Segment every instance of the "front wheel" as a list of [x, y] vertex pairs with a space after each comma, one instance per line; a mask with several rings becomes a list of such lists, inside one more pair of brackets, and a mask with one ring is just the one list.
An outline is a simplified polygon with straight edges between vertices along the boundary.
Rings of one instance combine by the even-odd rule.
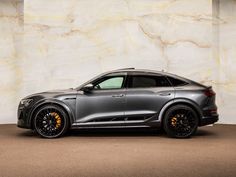
[[41, 136], [45, 138], [56, 138], [61, 136], [67, 131], [68, 127], [68, 117], [65, 111], [61, 108], [57, 106], [53, 105], [47, 105], [45, 106], [44, 106], [37, 111], [34, 118], [34, 127], [37, 133]]
[[198, 117], [196, 113], [191, 107], [184, 105], [176, 105], [168, 109], [165, 115], [163, 125], [164, 129], [166, 132], [168, 136], [176, 138], [187, 138], [194, 134], [196, 132], [198, 125]]

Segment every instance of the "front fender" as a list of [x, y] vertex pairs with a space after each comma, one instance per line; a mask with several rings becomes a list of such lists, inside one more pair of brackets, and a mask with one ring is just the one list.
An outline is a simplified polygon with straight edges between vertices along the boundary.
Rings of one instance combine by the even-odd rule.
[[65, 109], [66, 113], [67, 112], [71, 123], [73, 123], [75, 119], [73, 114], [71, 110], [67, 104], [60, 100], [52, 98], [48, 99], [47, 97], [47, 99], [43, 99], [37, 102], [33, 105], [33, 108], [30, 113], [29, 120], [29, 125], [33, 125], [31, 124], [32, 122], [33, 116], [36, 110], [42, 106], [44, 105], [53, 104], [60, 106]]

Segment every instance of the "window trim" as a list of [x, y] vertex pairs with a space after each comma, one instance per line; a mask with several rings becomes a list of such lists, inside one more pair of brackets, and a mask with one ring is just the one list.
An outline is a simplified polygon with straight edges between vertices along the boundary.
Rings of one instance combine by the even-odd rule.
[[100, 89], [95, 89], [94, 87], [93, 91], [101, 91], [116, 90], [121, 90], [125, 88], [125, 84], [127, 79], [127, 74], [125, 75], [117, 75], [119, 74], [111, 76], [107, 75], [103, 76], [102, 77], [97, 79], [97, 80], [92, 81], [92, 83], [94, 86], [100, 82], [102, 82], [108, 79], [113, 78], [119, 77], [123, 77], [123, 80], [121, 88], [116, 88]]

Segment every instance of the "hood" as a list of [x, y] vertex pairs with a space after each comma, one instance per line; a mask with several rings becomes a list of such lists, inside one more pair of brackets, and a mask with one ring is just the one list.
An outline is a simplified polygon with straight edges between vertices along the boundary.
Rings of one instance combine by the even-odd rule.
[[75, 92], [77, 91], [72, 88], [68, 89], [65, 89], [51, 90], [43, 92], [37, 93], [40, 94], [57, 94], [70, 93]]
[[39, 92], [39, 93], [32, 94], [24, 98], [24, 99], [33, 98], [39, 99], [51, 97], [51, 98], [55, 97], [59, 97], [65, 95], [73, 95], [78, 92], [77, 91], [77, 90], [71, 88], [69, 89], [55, 90], [51, 90], [43, 92]]

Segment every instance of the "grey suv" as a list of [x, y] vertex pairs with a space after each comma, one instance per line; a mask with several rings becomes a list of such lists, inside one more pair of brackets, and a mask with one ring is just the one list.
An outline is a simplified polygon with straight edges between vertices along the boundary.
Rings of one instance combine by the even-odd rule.
[[167, 73], [148, 70], [139, 70], [131, 68], [112, 71], [102, 74], [97, 77], [74, 89], [59, 90], [44, 92], [31, 95], [21, 100], [18, 109], [18, 127], [31, 129], [35, 129], [38, 134], [46, 138], [55, 138], [63, 135], [68, 129], [75, 128], [123, 128], [127, 127], [131, 128], [148, 127], [163, 127], [167, 134], [172, 137], [181, 138], [189, 137], [194, 134], [199, 126], [215, 123], [218, 119], [217, 107], [215, 103], [215, 93], [211, 88], [179, 76]]

